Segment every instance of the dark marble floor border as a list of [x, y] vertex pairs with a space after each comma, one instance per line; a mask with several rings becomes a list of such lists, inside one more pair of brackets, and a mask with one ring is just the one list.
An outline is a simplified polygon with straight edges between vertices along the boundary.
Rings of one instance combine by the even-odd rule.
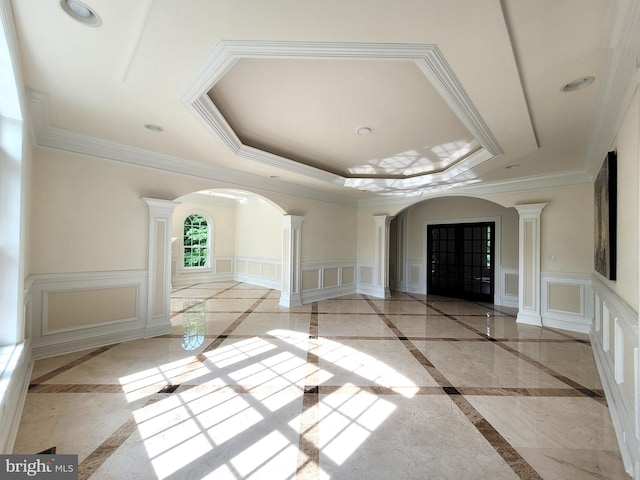
[[303, 480], [315, 480], [319, 478], [320, 451], [319, 446], [320, 437], [319, 426], [320, 419], [319, 408], [319, 391], [318, 387], [319, 359], [316, 353], [318, 348], [318, 302], [312, 302], [311, 309], [306, 364], [305, 385], [303, 389], [303, 397], [302, 410], [300, 418], [300, 430], [298, 456], [296, 471], [296, 479]]
[[[79, 480], [87, 480], [130, 436], [137, 431], [138, 426], [133, 414], [124, 424], [81, 462], [78, 468], [79, 472]], [[231, 324], [226, 328], [224, 332], [210, 343], [196, 359], [203, 363], [208, 361], [205, 353], [218, 347], [227, 337], [231, 332], [241, 324], [254, 309], [258, 307], [271, 292], [273, 290], [269, 290], [251, 305], [252, 306], [244, 312]], [[164, 385], [145, 405], [145, 407], [153, 403], [163, 399], [177, 391], [179, 387], [178, 385]]]
[[[390, 301], [420, 301], [440, 315], [453, 321], [478, 334], [479, 338], [406, 337], [395, 325], [389, 317], [396, 315], [424, 316], [420, 314], [396, 312], [383, 312], [372, 300], [365, 296], [346, 300], [365, 300], [375, 313], [353, 313], [348, 315], [377, 315], [394, 333], [394, 337], [321, 336], [325, 340], [399, 340], [437, 382], [439, 386], [425, 386], [412, 388], [414, 395], [448, 395], [457, 406], [519, 476], [523, 480], [542, 478], [463, 396], [465, 395], [555, 397], [604, 397], [602, 390], [588, 389], [503, 343], [525, 341], [565, 343], [589, 343], [566, 334], [564, 339], [497, 339], [488, 337], [480, 331], [456, 319], [454, 315], [440, 311], [426, 304], [427, 300], [407, 295], [407, 297]], [[520, 388], [456, 387], [413, 345], [412, 341], [491, 341], [564, 382], [570, 388]], [[304, 386], [264, 387], [278, 391], [290, 388], [299, 389], [303, 395], [299, 445], [299, 452], [296, 478], [308, 480], [319, 478], [320, 471], [319, 428], [319, 400], [321, 395], [366, 391], [378, 395], [403, 395], [403, 388], [389, 388], [376, 385], [346, 387], [337, 385], [319, 385], [319, 360], [316, 354], [318, 347], [318, 316], [325, 314], [344, 314], [344, 312], [320, 312], [316, 301], [311, 306], [309, 335], [309, 343], [307, 351], [307, 373]], [[96, 349], [86, 355], [33, 380], [28, 393], [124, 393], [120, 385], [89, 384], [59, 385], [42, 383], [114, 347], [114, 345]], [[97, 470], [112, 453], [136, 431], [137, 425], [132, 416], [81, 463], [79, 470], [81, 478], [87, 478]], [[143, 388], [150, 396], [145, 406], [160, 400], [173, 393], [195, 388], [211, 390], [231, 390], [240, 395], [255, 393], [261, 386], [224, 385], [220, 386], [180, 384], [176, 385], [152, 385]], [[268, 290], [244, 312], [225, 312], [241, 314], [221, 334], [205, 336], [213, 339], [197, 358], [198, 363], [208, 361], [206, 353], [219, 347], [225, 340], [233, 338], [253, 338], [257, 336], [232, 334], [238, 327], [274, 291]], [[237, 287], [237, 283], [201, 301], [215, 298], [218, 294]], [[268, 335], [256, 335], [264, 339], [278, 339], [282, 337]], [[166, 335], [161, 338], [181, 338], [181, 335]], [[189, 308], [173, 313], [172, 317], [189, 310]], [[276, 314], [280, 312], [258, 312]]]
[[[475, 333], [524, 361], [543, 371], [545, 373], [575, 389], [584, 395], [592, 398], [602, 404], [606, 405], [606, 399], [602, 393], [598, 390], [588, 388], [549, 367], [512, 347], [508, 345], [503, 341], [495, 338], [486, 336], [486, 334], [471, 325], [457, 319], [455, 315], [449, 314], [442, 312], [446, 316], [461, 326]], [[584, 343], [579, 339], [575, 339], [580, 343]], [[424, 301], [427, 305], [429, 303]]]
[[87, 361], [92, 359], [118, 345], [118, 343], [97, 348], [79, 358], [76, 359], [41, 376], [31, 380], [29, 386], [30, 390], [33, 386], [38, 385], [55, 377]]
[[409, 351], [450, 398], [453, 402], [484, 437], [518, 476], [522, 480], [543, 480], [538, 473], [503, 436], [482, 416], [449, 380], [433, 364], [430, 360], [407, 339], [401, 339], [402, 334], [396, 326], [369, 298], [365, 297], [366, 301], [374, 308], [385, 323], [398, 337]]

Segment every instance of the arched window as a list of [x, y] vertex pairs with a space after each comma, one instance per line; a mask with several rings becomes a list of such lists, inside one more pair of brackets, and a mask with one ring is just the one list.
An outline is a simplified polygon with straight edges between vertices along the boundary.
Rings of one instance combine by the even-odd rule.
[[185, 268], [198, 267], [205, 267], [209, 265], [210, 228], [207, 221], [203, 216], [196, 214], [191, 214], [185, 220], [183, 226], [183, 252], [184, 262], [183, 264]]

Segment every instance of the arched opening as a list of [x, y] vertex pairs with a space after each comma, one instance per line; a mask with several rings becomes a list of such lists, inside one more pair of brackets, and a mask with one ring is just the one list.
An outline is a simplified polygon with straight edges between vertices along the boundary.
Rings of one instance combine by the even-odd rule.
[[459, 196], [446, 196], [421, 201], [402, 210], [391, 220], [389, 236], [389, 284], [391, 290], [447, 296], [485, 301], [499, 305], [518, 307], [518, 211], [483, 199]]
[[282, 217], [285, 213], [282, 209], [264, 197], [248, 191], [233, 189], [207, 189], [187, 194], [176, 199], [179, 203], [173, 212], [172, 223], [171, 274], [173, 287], [192, 283], [234, 280], [274, 289], [280, 290], [282, 275]]

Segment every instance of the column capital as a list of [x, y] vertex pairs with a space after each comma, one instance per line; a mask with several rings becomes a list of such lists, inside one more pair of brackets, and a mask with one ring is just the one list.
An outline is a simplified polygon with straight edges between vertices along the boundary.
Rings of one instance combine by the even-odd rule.
[[182, 202], [177, 202], [169, 200], [149, 198], [144, 196], [142, 199], [148, 206], [150, 212], [159, 213], [172, 213], [176, 206]]
[[388, 226], [393, 218], [393, 216], [389, 215], [373, 215], [372, 217], [376, 225], [380, 226], [385, 225], [383, 226]]
[[302, 223], [304, 220], [304, 216], [294, 215], [284, 215], [283, 218], [283, 226], [286, 227], [296, 228], [300, 228]]
[[514, 205], [514, 208], [516, 208], [520, 216], [531, 215], [540, 215], [543, 208], [549, 203], [538, 203], [534, 204], [526, 204]]

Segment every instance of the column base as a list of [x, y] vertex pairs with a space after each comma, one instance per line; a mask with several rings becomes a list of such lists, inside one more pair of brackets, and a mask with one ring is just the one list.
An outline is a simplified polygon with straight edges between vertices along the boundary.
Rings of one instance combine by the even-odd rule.
[[537, 326], [543, 326], [542, 317], [536, 312], [529, 312], [520, 310], [517, 315], [516, 323], [519, 323]]
[[300, 294], [290, 294], [282, 292], [280, 298], [279, 305], [285, 307], [289, 308], [298, 306], [302, 305], [302, 299]]

